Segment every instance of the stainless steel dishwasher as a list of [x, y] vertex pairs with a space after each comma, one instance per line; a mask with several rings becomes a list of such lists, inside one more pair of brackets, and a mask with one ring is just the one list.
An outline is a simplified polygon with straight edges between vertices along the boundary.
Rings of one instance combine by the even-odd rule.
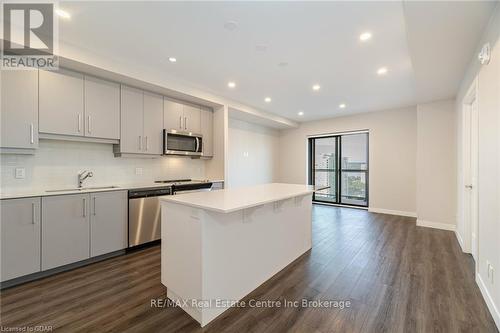
[[145, 188], [130, 190], [128, 194], [129, 202], [129, 226], [128, 241], [129, 247], [131, 247], [147, 243], [161, 238], [161, 214], [160, 203], [158, 197], [160, 196], [173, 194], [170, 186], [167, 187], [155, 188]]

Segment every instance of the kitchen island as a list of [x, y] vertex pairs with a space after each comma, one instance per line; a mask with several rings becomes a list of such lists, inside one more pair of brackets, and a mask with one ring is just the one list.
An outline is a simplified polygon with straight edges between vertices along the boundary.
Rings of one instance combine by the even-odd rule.
[[230, 307], [240, 305], [240, 300], [311, 248], [311, 215], [313, 186], [274, 183], [248, 187], [161, 197], [161, 281], [167, 288], [167, 296], [200, 323], [203, 327]]

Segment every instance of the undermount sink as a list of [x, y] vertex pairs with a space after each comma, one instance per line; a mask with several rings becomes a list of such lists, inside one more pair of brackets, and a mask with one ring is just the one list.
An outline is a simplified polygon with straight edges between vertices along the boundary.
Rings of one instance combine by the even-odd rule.
[[61, 189], [49, 190], [45, 191], [48, 192], [70, 192], [74, 191], [75, 192], [93, 190], [101, 190], [118, 188], [120, 187], [116, 186], [96, 186], [95, 187], [91, 187], [73, 188]]

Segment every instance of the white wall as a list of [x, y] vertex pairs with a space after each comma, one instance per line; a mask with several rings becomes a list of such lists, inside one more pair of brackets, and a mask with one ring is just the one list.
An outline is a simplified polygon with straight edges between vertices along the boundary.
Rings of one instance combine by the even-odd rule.
[[229, 118], [228, 141], [228, 169], [226, 187], [238, 187], [266, 183], [275, 182], [276, 178], [279, 146], [279, 132], [274, 129], [232, 118]]
[[418, 104], [417, 109], [417, 213], [418, 222], [424, 224], [431, 224], [453, 230], [456, 223], [456, 167], [455, 100], [448, 100], [424, 104]]
[[[457, 99], [457, 164], [458, 168], [457, 179], [457, 190], [458, 202], [457, 206], [458, 222], [457, 231], [463, 239], [471, 236], [464, 233], [463, 204], [463, 192], [464, 184], [463, 180], [462, 153], [462, 102], [467, 91], [477, 76], [478, 82], [478, 102], [479, 132], [478, 143], [479, 147], [478, 166], [479, 225], [478, 234], [478, 268], [477, 281], [485, 299], [498, 327], [500, 327], [500, 268], [500, 195], [499, 191], [500, 183], [500, 83], [500, 5], [497, 5], [496, 9], [482, 39], [478, 45], [476, 56], [484, 43], [489, 42], [493, 50], [490, 65], [481, 66], [475, 57], [471, 59], [471, 63], [461, 84]], [[493, 282], [488, 278], [487, 262], [491, 263], [496, 271]]]
[[359, 114], [310, 122], [301, 123], [299, 128], [281, 131], [279, 153], [279, 182], [307, 184], [307, 136], [361, 130], [369, 130], [369, 205], [371, 209], [386, 210], [416, 216], [416, 164], [417, 128], [416, 107], [407, 108]]
[[[159, 179], [204, 178], [204, 161], [181, 157], [164, 157], [152, 159], [140, 158], [115, 158], [110, 144], [87, 143], [77, 142], [45, 140], [40, 140], [40, 147], [34, 155], [0, 155], [1, 180], [1, 192], [6, 193], [21, 192], [42, 189], [51, 189], [77, 186], [77, 173], [83, 170], [92, 170], [95, 175], [84, 182], [88, 185], [105, 185], [139, 183], [147, 184]], [[26, 179], [15, 179], [15, 170], [18, 166], [26, 169]], [[143, 168], [143, 175], [135, 175], [136, 168]]]

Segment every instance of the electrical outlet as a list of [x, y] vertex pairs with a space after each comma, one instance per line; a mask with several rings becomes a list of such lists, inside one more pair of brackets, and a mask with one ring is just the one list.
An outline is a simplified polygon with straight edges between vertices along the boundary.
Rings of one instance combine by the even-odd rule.
[[25, 168], [15, 168], [15, 178], [18, 179], [25, 179]]
[[135, 174], [138, 175], [142, 175], [143, 173], [143, 168], [137, 167], [139, 168], [135, 168]]

